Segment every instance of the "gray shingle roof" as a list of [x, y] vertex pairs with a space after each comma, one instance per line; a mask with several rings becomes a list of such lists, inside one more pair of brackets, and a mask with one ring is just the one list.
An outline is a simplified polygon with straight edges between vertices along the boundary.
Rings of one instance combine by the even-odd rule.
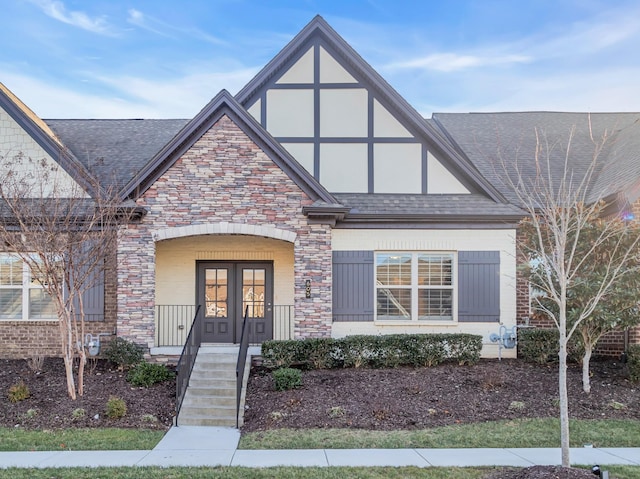
[[[549, 158], [552, 177], [557, 178], [563, 173], [565, 156], [576, 178], [583, 178], [594, 155], [596, 144], [606, 138], [602, 152], [598, 155], [596, 173], [591, 179], [590, 196], [591, 200], [629, 188], [640, 179], [640, 113], [595, 113], [522, 112], [518, 113], [473, 113], [469, 114], [443, 113], [434, 114], [433, 120], [450, 140], [465, 154], [484, 176], [496, 186], [511, 202], [518, 203], [504, 179], [507, 170], [513, 174], [516, 164], [524, 178], [533, 179], [537, 174], [535, 158], [537, 144], [543, 146], [542, 158]], [[507, 165], [506, 171], [502, 163]]]
[[111, 186], [119, 189], [133, 178], [154, 156], [162, 147], [172, 139], [189, 120], [181, 119], [175, 120], [138, 120], [134, 119], [118, 120], [93, 120], [46, 120], [45, 121], [71, 153], [99, 178], [103, 186]]
[[522, 210], [514, 205], [498, 203], [480, 194], [451, 194], [433, 195], [411, 194], [364, 194], [334, 193], [335, 198], [343, 204], [352, 208], [349, 216], [362, 215], [370, 216], [377, 215], [390, 216], [394, 215], [413, 216], [421, 216], [426, 218], [459, 217], [470, 219], [492, 217], [520, 217], [524, 214]]

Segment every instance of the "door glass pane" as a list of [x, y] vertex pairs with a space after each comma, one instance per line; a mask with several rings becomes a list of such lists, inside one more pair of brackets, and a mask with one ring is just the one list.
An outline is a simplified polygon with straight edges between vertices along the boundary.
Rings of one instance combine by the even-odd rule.
[[209, 268], [205, 270], [205, 307], [206, 317], [215, 317], [226, 318], [228, 313], [228, 274], [227, 269], [223, 268], [217, 269]]
[[265, 296], [265, 289], [266, 269], [248, 269], [243, 269], [242, 278], [242, 292], [243, 302], [242, 315], [248, 306], [248, 316], [254, 318], [264, 318], [265, 304], [264, 306]]

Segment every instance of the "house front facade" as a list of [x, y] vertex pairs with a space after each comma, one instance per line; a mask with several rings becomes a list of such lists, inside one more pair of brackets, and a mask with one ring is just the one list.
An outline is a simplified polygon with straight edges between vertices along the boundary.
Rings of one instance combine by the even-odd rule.
[[[101, 179], [105, 186], [117, 187], [123, 201], [145, 213], [119, 227], [115, 267], [106, 271], [96, 308], [102, 308], [103, 318], [90, 325], [97, 332], [112, 332], [144, 346], [152, 356], [164, 357], [179, 354], [197, 310], [202, 316], [202, 339], [210, 343], [239, 343], [242, 317], [248, 313], [252, 342], [276, 339], [403, 333], [471, 333], [483, 336], [483, 356], [498, 356], [498, 345], [489, 338], [502, 327], [512, 329], [529, 315], [527, 286], [517, 271], [516, 226], [525, 213], [502, 186], [470, 138], [494, 128], [493, 117], [474, 130], [465, 127], [466, 115], [424, 119], [320, 17], [315, 18], [235, 96], [223, 90], [191, 120], [40, 120], [6, 90], [0, 91], [3, 146], [15, 152], [17, 142], [7, 132], [13, 128], [38, 150], [27, 153], [57, 159], [56, 150], [65, 149], [70, 159]], [[53, 318], [25, 317], [0, 320], [0, 355], [27, 358], [29, 350], [46, 347], [33, 338], [56, 323]], [[515, 356], [515, 349], [501, 350], [502, 356]], [[0, 288], [9, 287], [4, 271]], [[614, 192], [631, 191], [625, 184]]]

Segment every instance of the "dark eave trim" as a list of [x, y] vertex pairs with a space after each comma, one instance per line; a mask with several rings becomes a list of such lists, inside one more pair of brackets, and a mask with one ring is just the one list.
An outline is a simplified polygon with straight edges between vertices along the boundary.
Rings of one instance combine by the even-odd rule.
[[392, 222], [376, 221], [358, 222], [340, 221], [333, 227], [336, 229], [382, 229], [399, 230], [406, 229], [435, 230], [495, 230], [518, 229], [518, 222], [499, 222], [471, 223], [458, 221], [454, 222], [443, 222], [435, 221], [413, 222], [402, 222], [404, 221]]
[[222, 90], [186, 125], [150, 161], [121, 191], [121, 197], [137, 199], [163, 174], [216, 122], [224, 115], [228, 115], [296, 184], [314, 201], [320, 200], [329, 203], [337, 203], [336, 199], [310, 175], [233, 97], [228, 91]]
[[467, 224], [474, 223], [517, 223], [527, 216], [526, 214], [492, 215], [450, 215], [440, 214], [436, 215], [414, 214], [356, 214], [347, 215], [342, 223], [365, 223], [369, 222], [382, 223], [429, 223], [433, 222], [444, 223], [463, 223]]
[[280, 69], [283, 65], [303, 47], [308, 39], [317, 31], [327, 43], [331, 45], [336, 51], [343, 55], [345, 60], [368, 81], [379, 96], [391, 104], [423, 137], [434, 149], [434, 153], [438, 154], [450, 161], [459, 172], [482, 192], [498, 203], [507, 203], [506, 198], [487, 180], [480, 173], [466, 157], [460, 155], [456, 149], [442, 137], [440, 133], [432, 126], [381, 76], [318, 14], [236, 95], [236, 99], [243, 105], [254, 93], [262, 88]]
[[351, 208], [336, 204], [331, 205], [320, 205], [304, 206], [302, 209], [303, 214], [308, 218], [310, 223], [315, 223], [330, 224], [331, 226], [335, 226], [337, 222], [342, 221], [349, 212]]

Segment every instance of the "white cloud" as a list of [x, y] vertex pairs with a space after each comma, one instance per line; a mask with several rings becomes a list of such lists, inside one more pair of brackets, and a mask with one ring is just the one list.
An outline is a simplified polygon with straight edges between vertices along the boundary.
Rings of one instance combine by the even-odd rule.
[[93, 91], [102, 90], [108, 93], [88, 93], [79, 89], [77, 84], [66, 86], [22, 75], [9, 73], [3, 74], [3, 83], [42, 118], [191, 118], [213, 98], [223, 88], [235, 93], [256, 73], [257, 69], [240, 69], [236, 71], [204, 73], [196, 73], [173, 79], [165, 79], [159, 80], [121, 75], [99, 76], [84, 75], [89, 79], [88, 85]]
[[405, 61], [388, 64], [385, 68], [390, 70], [409, 69], [419, 69], [432, 70], [444, 72], [450, 72], [482, 67], [502, 65], [517, 63], [527, 63], [531, 61], [530, 57], [522, 55], [506, 55], [490, 56], [468, 55], [453, 53], [438, 53]]
[[178, 33], [202, 40], [213, 44], [224, 45], [226, 42], [196, 28], [184, 27], [180, 27], [163, 21], [157, 18], [148, 15], [132, 7], [128, 12], [127, 22], [138, 27], [156, 34], [172, 38], [174, 37], [170, 32]]
[[85, 13], [80, 11], [67, 11], [63, 2], [56, 0], [30, 0], [36, 5], [41, 8], [44, 13], [50, 17], [61, 22], [98, 34], [107, 35], [111, 35], [115, 34], [104, 17], [91, 17]]

